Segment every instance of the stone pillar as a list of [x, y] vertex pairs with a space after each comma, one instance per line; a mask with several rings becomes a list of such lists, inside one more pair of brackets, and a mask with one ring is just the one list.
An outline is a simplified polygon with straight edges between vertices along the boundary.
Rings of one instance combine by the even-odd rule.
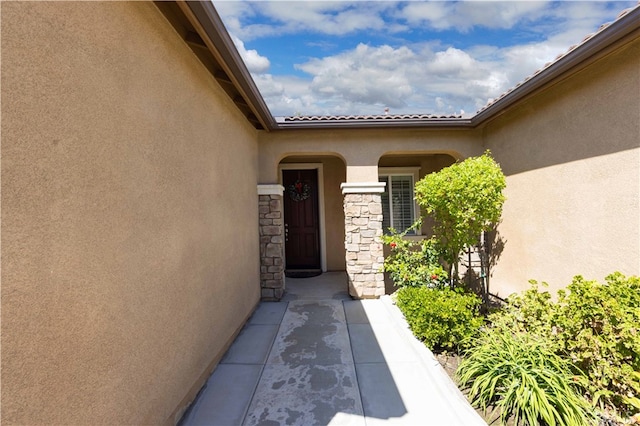
[[258, 185], [259, 207], [260, 262], [260, 279], [262, 300], [280, 300], [284, 294], [285, 288], [284, 265], [284, 216], [282, 198], [285, 187], [275, 184]]
[[383, 215], [382, 210], [381, 194], [384, 190], [385, 183], [377, 182], [369, 183], [343, 183], [341, 186], [344, 197], [345, 227], [346, 267], [349, 281], [349, 292], [352, 297], [359, 299], [381, 297], [385, 292], [384, 276], [382, 269], [384, 260], [383, 251], [383, 245], [381, 240]]

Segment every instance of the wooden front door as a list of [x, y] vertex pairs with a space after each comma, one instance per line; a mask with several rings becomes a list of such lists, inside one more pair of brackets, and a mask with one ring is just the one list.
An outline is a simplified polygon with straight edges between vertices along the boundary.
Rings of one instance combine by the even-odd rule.
[[320, 250], [318, 200], [318, 178], [316, 168], [307, 170], [283, 170], [284, 202], [285, 240], [286, 269], [290, 270], [297, 269], [320, 269]]

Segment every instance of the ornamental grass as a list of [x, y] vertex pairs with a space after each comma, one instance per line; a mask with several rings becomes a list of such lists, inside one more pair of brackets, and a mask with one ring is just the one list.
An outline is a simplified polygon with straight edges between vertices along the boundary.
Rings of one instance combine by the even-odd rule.
[[474, 347], [466, 353], [456, 373], [459, 382], [469, 393], [469, 398], [473, 404], [486, 412], [489, 407], [497, 407], [501, 413], [500, 422], [505, 425], [510, 418], [517, 425], [551, 425], [581, 426], [595, 424], [595, 419], [589, 404], [580, 394], [581, 378], [572, 374], [569, 363], [557, 355], [541, 341], [537, 341], [522, 333], [512, 333], [506, 330], [493, 330], [478, 338]]

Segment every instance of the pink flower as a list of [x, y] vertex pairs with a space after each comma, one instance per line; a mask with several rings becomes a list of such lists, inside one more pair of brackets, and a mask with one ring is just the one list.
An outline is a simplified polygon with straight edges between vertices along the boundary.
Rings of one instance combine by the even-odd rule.
[[431, 277], [432, 280], [437, 280], [438, 278], [439, 277], [435, 274], [432, 274]]
[[391, 242], [390, 245], [391, 248], [394, 249], [398, 246], [397, 245], [395, 242]]

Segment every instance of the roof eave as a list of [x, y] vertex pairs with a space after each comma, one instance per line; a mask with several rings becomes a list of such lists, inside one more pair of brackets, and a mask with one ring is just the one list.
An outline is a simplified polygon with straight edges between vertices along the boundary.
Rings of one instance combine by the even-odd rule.
[[437, 128], [460, 129], [476, 127], [499, 115], [519, 101], [563, 77], [580, 69], [591, 60], [598, 57], [612, 45], [622, 40], [640, 28], [640, 6], [637, 6], [618, 18], [615, 22], [600, 30], [588, 39], [480, 110], [471, 118], [381, 119], [362, 119], [312, 120], [285, 122], [279, 121], [272, 115], [211, 1], [187, 1], [179, 0], [178, 3], [183, 10], [188, 9], [199, 24], [206, 38], [207, 45], [223, 67], [229, 78], [237, 88], [242, 97], [264, 129], [269, 130], [302, 129], [322, 129], [403, 128]]
[[468, 128], [473, 126], [471, 119], [465, 118], [453, 118], [449, 119], [424, 119], [420, 120], [402, 119], [376, 119], [332, 120], [312, 120], [285, 122], [277, 122], [277, 130], [292, 129], [342, 129], [385, 128], [440, 128], [459, 129]]
[[237, 88], [245, 102], [265, 129], [272, 130], [277, 127], [275, 119], [269, 110], [255, 83], [234, 44], [219, 15], [210, 1], [178, 1], [179, 6], [186, 12], [185, 5], [197, 20], [206, 38], [207, 46], [220, 63], [228, 77]]

